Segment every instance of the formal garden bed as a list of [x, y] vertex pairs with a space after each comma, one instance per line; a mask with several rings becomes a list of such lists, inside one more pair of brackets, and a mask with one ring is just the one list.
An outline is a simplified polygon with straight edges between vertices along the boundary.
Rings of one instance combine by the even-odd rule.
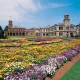
[[[3, 45], [1, 42], [0, 45], [0, 78], [4, 79], [5, 80], [20, 80], [18, 79], [25, 80], [42, 80], [46, 78], [47, 77], [52, 77], [55, 73], [57, 69], [58, 69], [66, 63], [67, 61], [71, 61], [73, 57], [77, 55], [78, 53], [79, 55], [80, 49], [80, 40], [74, 39], [69, 40], [71, 41], [63, 42], [61, 44], [62, 39], [55, 39], [55, 40], [36, 43], [37, 42], [30, 42], [25, 39], [18, 39], [18, 41], [16, 40], [12, 41], [14, 40], [6, 39], [8, 40], [4, 40]], [[7, 47], [11, 46], [13, 47], [15, 46], [19, 46], [20, 44], [20, 47], [16, 47], [13, 49]], [[30, 44], [34, 44], [33, 46], [29, 46]], [[39, 44], [43, 44], [43, 45], [37, 45]], [[45, 47], [44, 42], [46, 45]], [[49, 44], [48, 44], [46, 43], [51, 43]], [[54, 44], [50, 44], [52, 43]]]

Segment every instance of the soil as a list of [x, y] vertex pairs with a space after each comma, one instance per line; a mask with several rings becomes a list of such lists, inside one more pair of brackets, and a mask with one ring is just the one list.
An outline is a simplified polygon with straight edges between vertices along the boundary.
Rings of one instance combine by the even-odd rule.
[[67, 62], [68, 63], [63, 64], [65, 65], [63, 66], [57, 70], [56, 71], [56, 72], [52, 79], [47, 77], [45, 80], [60, 80], [60, 78], [62, 78], [71, 67], [79, 60], [80, 60], [80, 54], [76, 55], [78, 56], [73, 57], [73, 59], [72, 60]]

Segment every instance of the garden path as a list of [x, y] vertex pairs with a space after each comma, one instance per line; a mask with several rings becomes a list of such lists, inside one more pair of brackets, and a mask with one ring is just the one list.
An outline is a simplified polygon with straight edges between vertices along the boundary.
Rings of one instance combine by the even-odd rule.
[[64, 73], [65, 75], [67, 71], [80, 59], [80, 54], [76, 55], [78, 56], [73, 57], [72, 61], [68, 61], [68, 62], [63, 65], [65, 66], [63, 66], [57, 70], [56, 71], [56, 72], [52, 79], [48, 78], [44, 79], [47, 80], [60, 80], [60, 78], [64, 76]]

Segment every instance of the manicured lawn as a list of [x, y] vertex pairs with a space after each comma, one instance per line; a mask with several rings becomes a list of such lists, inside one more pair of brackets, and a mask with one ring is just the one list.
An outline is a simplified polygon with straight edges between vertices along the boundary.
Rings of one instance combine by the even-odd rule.
[[80, 59], [78, 62], [74, 64], [72, 68], [59, 80], [80, 80]]

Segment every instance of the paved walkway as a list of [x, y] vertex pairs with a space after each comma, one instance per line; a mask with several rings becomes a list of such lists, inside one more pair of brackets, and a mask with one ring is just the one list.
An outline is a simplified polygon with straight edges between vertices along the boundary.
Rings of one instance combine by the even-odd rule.
[[64, 73], [65, 75], [67, 71], [79, 60], [80, 60], [80, 54], [76, 55], [78, 56], [73, 57], [72, 61], [68, 61], [68, 62], [63, 65], [65, 66], [63, 66], [57, 70], [55, 74], [52, 79], [48, 78], [44, 79], [47, 80], [60, 80], [60, 78], [64, 76]]

